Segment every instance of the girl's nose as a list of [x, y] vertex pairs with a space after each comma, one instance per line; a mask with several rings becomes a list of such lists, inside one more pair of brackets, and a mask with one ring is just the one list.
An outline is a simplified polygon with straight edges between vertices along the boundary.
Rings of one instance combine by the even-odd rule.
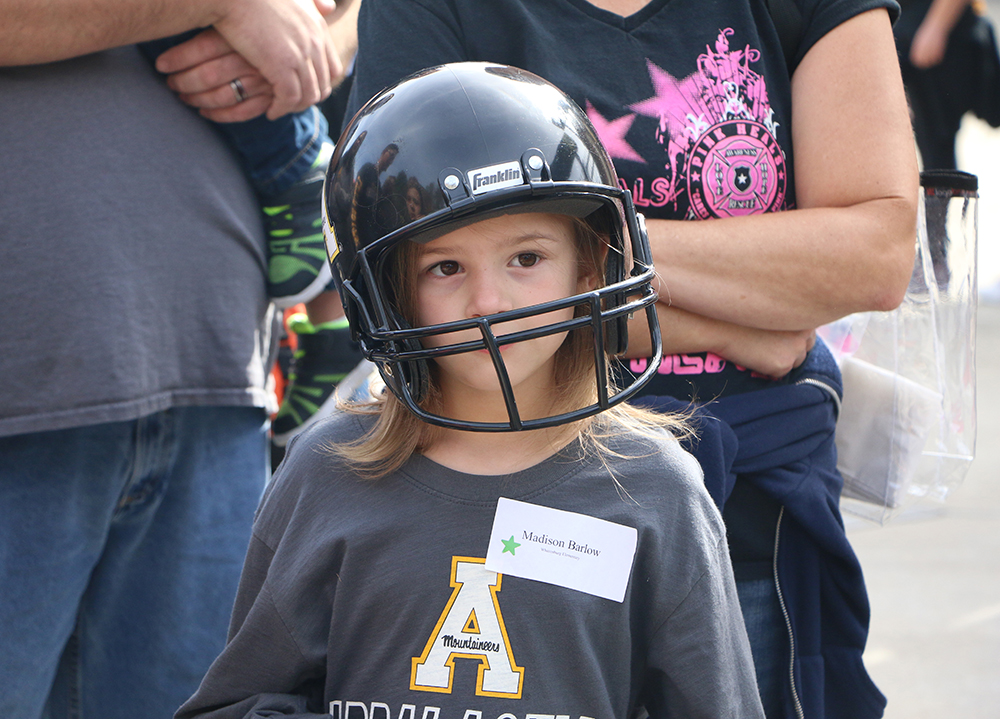
[[479, 317], [509, 310], [514, 308], [514, 304], [503, 278], [493, 271], [486, 270], [472, 273], [467, 281], [469, 289], [467, 312], [468, 317]]

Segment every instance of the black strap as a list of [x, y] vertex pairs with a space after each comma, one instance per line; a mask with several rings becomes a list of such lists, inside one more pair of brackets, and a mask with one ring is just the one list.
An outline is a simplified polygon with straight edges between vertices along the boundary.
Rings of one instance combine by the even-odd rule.
[[778, 35], [789, 72], [790, 76], [795, 68], [793, 64], [802, 40], [803, 32], [803, 23], [801, 11], [794, 0], [765, 0]]

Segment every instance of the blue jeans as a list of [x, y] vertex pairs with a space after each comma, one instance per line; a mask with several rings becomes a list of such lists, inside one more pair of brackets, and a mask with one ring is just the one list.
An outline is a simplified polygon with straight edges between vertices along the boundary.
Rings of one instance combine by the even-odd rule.
[[[322, 144], [329, 141], [328, 122], [318, 108], [314, 106], [304, 111], [285, 115], [272, 121], [263, 115], [244, 122], [214, 124], [234, 146], [241, 158], [247, 175], [256, 191], [265, 198], [273, 197], [287, 189], [305, 175], [316, 159]], [[161, 53], [191, 38], [200, 31], [192, 31], [181, 35], [140, 44], [139, 49], [152, 65]]]
[[0, 438], [0, 716], [22, 719], [54, 717], [167, 719], [194, 692], [207, 668], [222, 649], [254, 514], [267, 479], [267, 421], [262, 409], [230, 407], [187, 407], [168, 410], [136, 420]]
[[736, 586], [754, 663], [759, 693], [767, 719], [781, 719], [784, 715], [784, 686], [790, 680], [789, 655], [789, 636], [773, 578], [738, 580]]

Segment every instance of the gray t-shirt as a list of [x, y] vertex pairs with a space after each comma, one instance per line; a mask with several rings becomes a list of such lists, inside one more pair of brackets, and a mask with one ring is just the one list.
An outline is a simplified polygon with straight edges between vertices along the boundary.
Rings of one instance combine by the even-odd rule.
[[177, 405], [267, 405], [265, 388], [273, 313], [266, 297], [264, 240], [257, 203], [236, 157], [212, 126], [180, 102], [132, 46], [61, 62], [27, 67], [0, 68], [0, 377], [0, 436], [130, 419]]
[[[601, 458], [581, 451], [578, 442], [528, 470], [505, 476], [463, 475], [415, 454], [401, 470], [376, 481], [359, 479], [328, 451], [329, 446], [357, 438], [372, 419], [336, 414], [294, 440], [259, 510], [225, 649], [178, 717], [226, 717], [297, 716], [328, 713], [340, 719], [629, 719], [641, 705], [654, 717], [762, 717], [748, 645], [732, 577], [721, 518], [704, 488], [699, 465], [667, 434], [651, 439], [624, 433], [608, 441], [610, 451]], [[554, 584], [488, 572], [483, 564], [499, 497], [594, 517], [637, 529], [638, 544], [622, 603]]]

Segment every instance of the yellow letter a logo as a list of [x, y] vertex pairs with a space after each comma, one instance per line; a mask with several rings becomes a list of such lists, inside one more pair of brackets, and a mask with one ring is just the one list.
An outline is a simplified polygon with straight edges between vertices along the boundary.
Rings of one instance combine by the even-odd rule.
[[[480, 663], [476, 691], [477, 695], [520, 699], [524, 670], [516, 665], [496, 596], [501, 587], [502, 576], [484, 568], [485, 559], [462, 557], [453, 557], [451, 578], [452, 594], [421, 656], [412, 658], [410, 689], [451, 694], [455, 660], [460, 658], [476, 660]], [[469, 620], [474, 614], [479, 634], [469, 635]]]

